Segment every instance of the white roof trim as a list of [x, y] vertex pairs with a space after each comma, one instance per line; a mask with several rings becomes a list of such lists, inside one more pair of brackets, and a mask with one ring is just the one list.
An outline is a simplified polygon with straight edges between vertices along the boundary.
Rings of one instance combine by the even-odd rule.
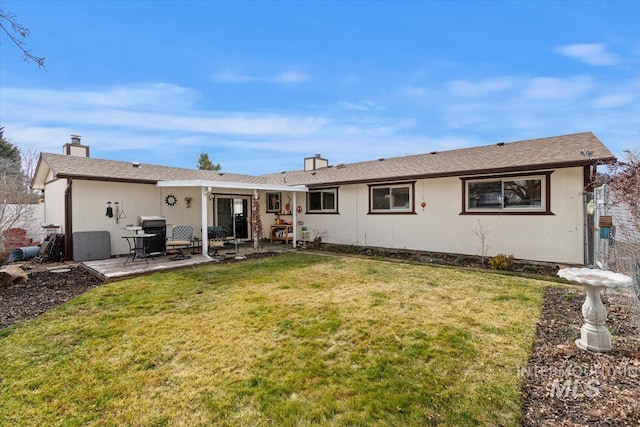
[[198, 187], [234, 189], [244, 189], [255, 190], [276, 191], [308, 192], [308, 187], [301, 185], [290, 186], [284, 185], [277, 185], [253, 183], [228, 182], [204, 180], [170, 180], [166, 181], [158, 181], [156, 185], [159, 187]]

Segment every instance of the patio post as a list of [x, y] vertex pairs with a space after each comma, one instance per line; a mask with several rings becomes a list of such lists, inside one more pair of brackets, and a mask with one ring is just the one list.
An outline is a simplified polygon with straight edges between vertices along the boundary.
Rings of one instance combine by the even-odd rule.
[[293, 241], [293, 248], [296, 248], [297, 244], [297, 192], [293, 190], [293, 202], [292, 211], [293, 215], [292, 219]]
[[208, 230], [207, 226], [208, 210], [208, 191], [211, 189], [206, 187], [201, 186], [201, 224], [202, 234], [201, 238], [202, 246], [202, 256], [208, 259], [212, 259], [208, 254]]

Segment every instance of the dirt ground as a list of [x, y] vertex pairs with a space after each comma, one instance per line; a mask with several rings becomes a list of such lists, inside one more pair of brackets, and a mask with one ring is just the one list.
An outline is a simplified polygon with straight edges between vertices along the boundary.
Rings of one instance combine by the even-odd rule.
[[[523, 376], [523, 426], [640, 426], [640, 303], [631, 289], [603, 294], [603, 301], [608, 311], [607, 324], [612, 332], [614, 351], [607, 353], [596, 353], [580, 350], [573, 342], [579, 336], [582, 323], [581, 307], [584, 301], [584, 293], [580, 287], [553, 288], [545, 290], [542, 316], [538, 322], [536, 336], [527, 367], [521, 367], [513, 374]], [[60, 263], [53, 265], [31, 265], [27, 283], [0, 288], [0, 328], [35, 317], [102, 283], [98, 278], [74, 263]], [[478, 262], [467, 258], [407, 254], [404, 259], [443, 264], [478, 266]], [[555, 276], [555, 266], [536, 266], [535, 274]], [[534, 268], [527, 268], [523, 265], [515, 265], [512, 270], [519, 269], [526, 273], [534, 273]], [[255, 256], [275, 256], [274, 252]], [[402, 258], [396, 253], [389, 258]], [[232, 259], [228, 262], [243, 262]]]

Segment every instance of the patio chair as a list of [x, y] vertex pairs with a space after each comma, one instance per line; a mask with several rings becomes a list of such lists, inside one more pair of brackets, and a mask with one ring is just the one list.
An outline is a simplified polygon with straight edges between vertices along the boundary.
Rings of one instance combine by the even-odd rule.
[[[208, 242], [209, 250], [211, 256], [215, 257], [224, 258], [224, 255], [221, 255], [218, 251], [224, 248], [228, 240], [227, 234], [224, 227], [218, 226], [207, 227]], [[213, 251], [213, 253], [210, 252]]]
[[172, 231], [172, 235], [167, 239], [166, 246], [179, 251], [177, 254], [170, 258], [172, 260], [177, 260], [188, 259], [192, 257], [185, 254], [183, 250], [190, 247], [192, 243], [193, 239], [193, 227], [189, 226], [174, 226]]

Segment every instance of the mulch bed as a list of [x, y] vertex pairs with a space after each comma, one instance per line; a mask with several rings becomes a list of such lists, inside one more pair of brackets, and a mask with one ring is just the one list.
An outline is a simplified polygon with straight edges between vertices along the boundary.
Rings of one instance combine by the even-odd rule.
[[640, 311], [637, 297], [632, 289], [609, 291], [603, 295], [602, 300], [608, 312], [607, 326], [611, 329], [613, 350], [606, 353], [596, 353], [579, 349], [574, 342], [580, 335], [580, 328], [583, 323], [581, 307], [585, 299], [585, 294], [581, 287], [576, 289], [550, 287], [545, 290], [542, 315], [538, 323], [536, 336], [527, 369], [522, 369], [518, 374], [524, 376], [523, 399], [523, 426], [640, 426]]
[[[66, 302], [76, 296], [103, 283], [101, 280], [76, 264], [61, 264], [47, 265], [51, 268], [40, 268], [33, 271], [27, 270], [29, 278], [27, 282], [0, 288], [0, 329], [18, 322], [36, 317], [50, 309]], [[63, 272], [54, 272], [58, 269], [69, 271]]]
[[[640, 426], [640, 305], [633, 290], [607, 292], [602, 298], [608, 312], [607, 324], [612, 332], [614, 350], [607, 353], [596, 353], [580, 350], [573, 342], [579, 336], [582, 323], [581, 309], [585, 296], [581, 287], [549, 287], [545, 290], [542, 315], [538, 322], [536, 336], [527, 367], [521, 367], [513, 374], [523, 376], [523, 426]], [[98, 278], [79, 266], [72, 264], [54, 266], [68, 268], [68, 272], [52, 273], [51, 266], [41, 267], [29, 272], [27, 283], [0, 288], [0, 328], [35, 317], [102, 283]], [[439, 259], [432, 263], [453, 265], [463, 263], [478, 266], [474, 260], [442, 256], [418, 255], [407, 253], [406, 257], [424, 262]], [[551, 276], [555, 274], [553, 266], [538, 266], [536, 273]], [[277, 255], [273, 253], [260, 253], [247, 259]], [[230, 258], [227, 262], [240, 262]], [[402, 258], [398, 255], [391, 258]]]

